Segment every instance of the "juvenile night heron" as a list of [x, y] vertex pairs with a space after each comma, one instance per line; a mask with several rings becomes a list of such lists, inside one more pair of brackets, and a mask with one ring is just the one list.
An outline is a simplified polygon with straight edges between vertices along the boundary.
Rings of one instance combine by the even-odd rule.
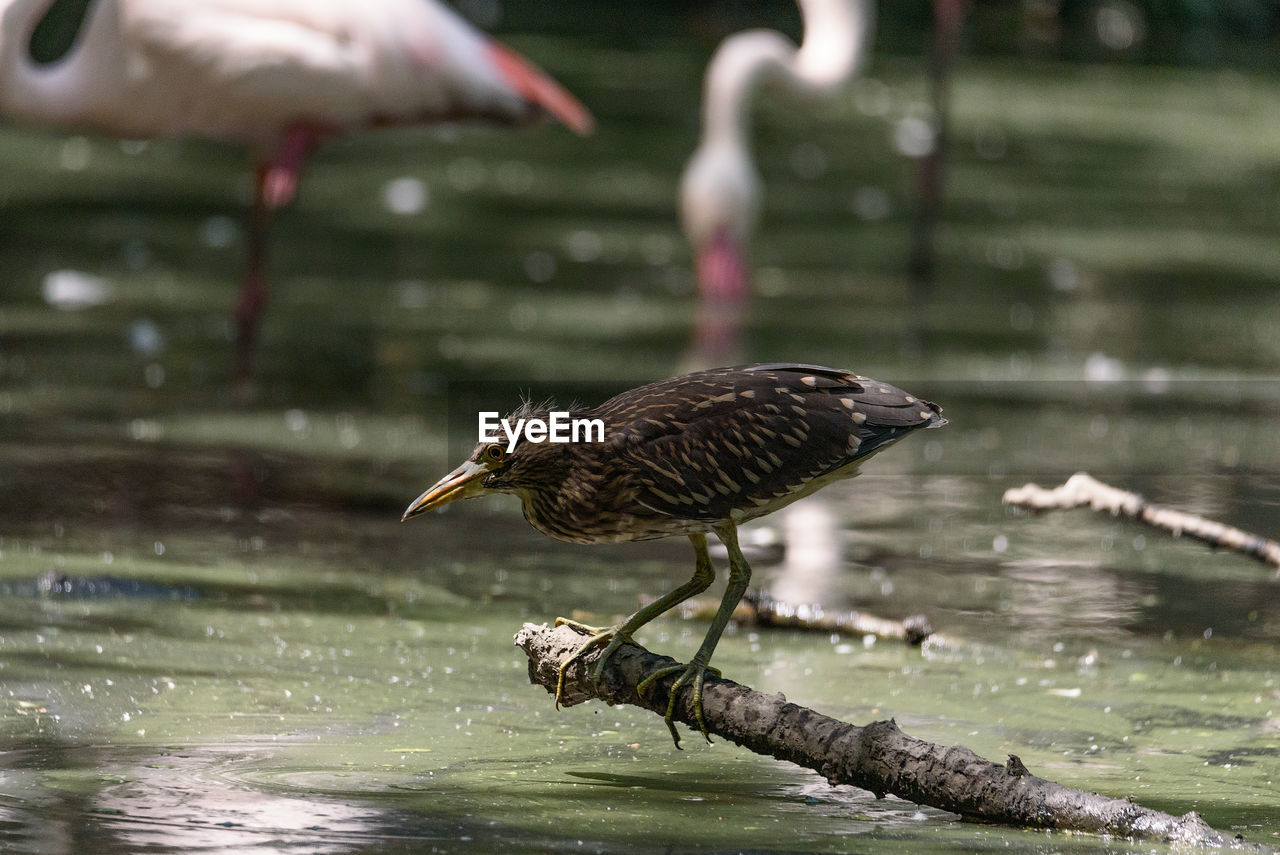
[[[559, 701], [566, 667], [587, 650], [605, 644], [592, 677], [598, 682], [610, 655], [646, 623], [708, 588], [715, 577], [705, 535], [713, 531], [729, 550], [729, 581], [721, 605], [691, 663], [659, 670], [638, 686], [642, 694], [663, 677], [679, 674], [670, 690], [666, 721], [678, 747], [680, 741], [672, 720], [680, 689], [691, 685], [696, 721], [706, 737], [701, 704], [703, 679], [715, 646], [747, 587], [751, 570], [737, 543], [737, 524], [771, 513], [836, 480], [855, 476], [862, 462], [913, 431], [945, 425], [938, 406], [884, 383], [845, 371], [812, 365], [773, 363], [701, 371], [631, 389], [592, 409], [570, 414], [573, 418], [603, 421], [603, 441], [565, 443], [518, 441], [509, 452], [506, 442], [480, 443], [461, 465], [417, 498], [404, 513], [405, 520], [458, 500], [493, 492], [514, 493], [521, 498], [525, 517], [539, 532], [561, 540], [579, 543], [634, 541], [684, 534], [693, 542], [696, 559], [694, 577], [617, 625], [605, 628], [585, 627], [591, 637], [560, 667]], [[526, 406], [508, 418], [548, 419], [549, 410]]]

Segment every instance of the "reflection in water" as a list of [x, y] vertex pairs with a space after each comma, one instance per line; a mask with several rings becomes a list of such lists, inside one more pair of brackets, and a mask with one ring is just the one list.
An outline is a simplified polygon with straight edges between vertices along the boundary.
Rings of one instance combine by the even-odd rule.
[[770, 595], [777, 601], [795, 604], [814, 604], [834, 608], [835, 577], [841, 568], [841, 532], [838, 526], [839, 521], [825, 498], [811, 496], [788, 507], [781, 512], [781, 527], [785, 543], [785, 557], [780, 571], [774, 577], [770, 585]]
[[748, 300], [726, 301], [711, 297], [704, 297], [697, 302], [690, 340], [678, 364], [677, 373], [688, 372], [745, 363], [748, 350], [744, 338], [744, 322], [750, 310], [750, 305]]
[[71, 310], [84, 309], [109, 303], [115, 299], [115, 285], [108, 279], [81, 271], [64, 269], [52, 271], [45, 276], [42, 285], [42, 292], [45, 302], [54, 307]]
[[365, 847], [379, 828], [379, 811], [358, 804], [321, 800], [310, 794], [288, 795], [238, 781], [228, 771], [253, 760], [223, 745], [216, 752], [207, 749], [172, 753], [150, 763], [124, 770], [127, 783], [106, 787], [90, 802], [89, 810], [102, 817], [103, 832], [119, 841], [122, 851], [175, 851], [256, 855], [293, 851], [328, 855]]
[[[0, 816], [24, 832], [9, 837], [0, 831], [4, 852], [58, 855], [87, 852], [99, 855], [148, 851], [218, 853], [245, 855], [291, 852], [326, 854], [362, 850], [388, 823], [378, 808], [320, 799], [309, 793], [293, 795], [237, 779], [235, 770], [258, 763], [263, 752], [231, 745], [208, 748], [176, 749], [153, 755], [138, 749], [48, 744], [6, 752], [5, 768], [0, 775], [0, 790], [13, 806], [0, 808]], [[89, 770], [80, 787], [59, 786], [72, 770]], [[97, 768], [114, 770], [106, 777], [91, 773]]]
[[1014, 626], [1049, 645], [1060, 643], [1062, 638], [1082, 635], [1099, 643], [1114, 645], [1121, 644], [1141, 607], [1142, 593], [1140, 586], [1102, 568], [1097, 562], [1054, 558], [1027, 558], [1002, 562], [1000, 609]]

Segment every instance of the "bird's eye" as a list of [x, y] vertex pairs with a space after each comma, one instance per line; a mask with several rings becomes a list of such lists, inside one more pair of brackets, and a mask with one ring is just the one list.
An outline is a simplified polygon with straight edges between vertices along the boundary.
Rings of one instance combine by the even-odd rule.
[[496, 463], [502, 461], [505, 453], [503, 448], [499, 445], [489, 445], [484, 451], [483, 454], [484, 459], [489, 462]]

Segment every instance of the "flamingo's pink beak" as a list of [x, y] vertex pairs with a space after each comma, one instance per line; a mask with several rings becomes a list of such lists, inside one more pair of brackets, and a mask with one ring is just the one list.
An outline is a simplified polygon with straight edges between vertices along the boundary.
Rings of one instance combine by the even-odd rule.
[[490, 58], [509, 85], [530, 102], [538, 105], [549, 114], [577, 133], [585, 135], [594, 130], [594, 120], [591, 114], [575, 97], [526, 59], [514, 51], [496, 42], [491, 42], [488, 46]]

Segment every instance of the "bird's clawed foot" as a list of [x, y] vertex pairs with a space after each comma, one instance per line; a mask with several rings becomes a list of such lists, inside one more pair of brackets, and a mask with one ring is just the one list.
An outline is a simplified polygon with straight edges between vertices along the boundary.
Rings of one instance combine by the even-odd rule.
[[708, 671], [716, 677], [722, 676], [720, 671], [709, 666], [696, 655], [694, 660], [687, 665], [677, 664], [658, 669], [638, 684], [637, 691], [642, 696], [660, 680], [673, 674], [680, 673], [678, 677], [669, 689], [669, 698], [665, 718], [665, 722], [673, 738], [676, 747], [680, 749], [680, 738], [674, 723], [674, 715], [676, 700], [681, 689], [688, 685], [692, 685], [693, 692], [692, 703], [695, 719], [698, 729], [710, 744], [711, 740], [702, 713], [702, 693], [705, 676]]
[[568, 626], [590, 636], [583, 644], [560, 664], [555, 695], [557, 710], [562, 700], [566, 670], [571, 664], [589, 650], [604, 643], [605, 647], [591, 674], [591, 679], [596, 685], [600, 682], [608, 659], [621, 645], [631, 641], [631, 634], [622, 632], [622, 624], [606, 627], [596, 627], [566, 618], [557, 618], [554, 626]]

